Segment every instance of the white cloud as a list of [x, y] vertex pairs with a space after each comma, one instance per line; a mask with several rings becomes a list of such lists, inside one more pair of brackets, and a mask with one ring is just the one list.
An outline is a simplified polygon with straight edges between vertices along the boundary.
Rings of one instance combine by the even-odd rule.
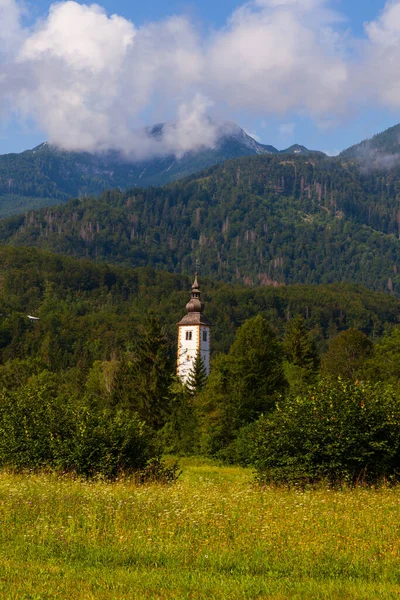
[[22, 10], [14, 0], [0, 0], [0, 56], [13, 51], [21, 41], [22, 33], [20, 25]]
[[262, 138], [256, 133], [251, 131], [249, 131], [245, 129], [246, 130], [244, 130], [246, 134], [255, 140], [260, 143], [262, 142]]
[[78, 4], [70, 0], [61, 4], [52, 5], [47, 20], [39, 24], [31, 36], [26, 39], [18, 56], [18, 61], [31, 60], [47, 60], [51, 58], [57, 58], [62, 60], [73, 69], [81, 71], [87, 69], [95, 73], [103, 71], [107, 66], [110, 71], [114, 68], [119, 68], [128, 48], [132, 45], [135, 34], [134, 26], [130, 22], [114, 14], [109, 18], [101, 7], [95, 4], [88, 6]]
[[[337, 121], [353, 104], [377, 102], [394, 108], [400, 107], [400, 0], [389, 2], [376, 20], [366, 25], [366, 40], [358, 45], [344, 30], [341, 16], [330, 9], [329, 0], [256, 0], [245, 3], [231, 15], [225, 27], [202, 38], [187, 18], [176, 16], [140, 27], [118, 15], [109, 16], [98, 4], [87, 5], [72, 1], [53, 4], [47, 17], [39, 21], [30, 29], [21, 27], [21, 10], [15, 0], [0, 0], [0, 113], [16, 112], [21, 119], [34, 120], [53, 143], [67, 149], [96, 150], [115, 148], [139, 158], [151, 154], [175, 153], [178, 157], [190, 150], [215, 146], [220, 130], [206, 116], [214, 111], [229, 119], [230, 115], [241, 111], [251, 112], [262, 123], [270, 122], [274, 115], [308, 115], [318, 124]], [[156, 121], [167, 121], [162, 142], [145, 134], [143, 126]], [[282, 135], [290, 135], [291, 120], [281, 130]], [[354, 47], [359, 47], [359, 57], [354, 59]]]
[[400, 1], [396, 0], [387, 3], [382, 13], [375, 21], [365, 24], [365, 28], [369, 42], [365, 50], [364, 60], [361, 71], [360, 87], [368, 96], [383, 105], [396, 109], [400, 108], [400, 73], [399, 69], [400, 59]]
[[387, 47], [392, 47], [399, 44], [400, 30], [400, 3], [396, 0], [386, 4], [384, 9], [378, 19], [369, 23], [365, 23], [365, 28], [371, 42], [380, 46]]
[[331, 12], [325, 10], [323, 2], [315, 0], [305, 2], [296, 0], [269, 0], [255, 3], [248, 3], [234, 13], [227, 28], [215, 36], [209, 54], [210, 74], [214, 88], [219, 97], [236, 109], [252, 110], [257, 113], [284, 113], [290, 110], [303, 111], [314, 115], [341, 108], [343, 91], [348, 79], [347, 66], [337, 48], [338, 34], [334, 34], [331, 26], [334, 18]]
[[16, 57], [15, 65], [24, 83], [16, 95], [16, 103], [21, 113], [27, 118], [32, 115], [48, 135], [50, 141], [68, 148], [94, 149], [101, 144], [102, 139], [109, 139], [112, 132], [112, 115], [115, 111], [123, 63], [135, 36], [135, 30], [132, 24], [126, 20], [116, 16], [108, 17], [98, 5], [82, 6], [72, 1], [52, 6], [47, 20], [40, 22], [32, 33], [26, 37]]
[[190, 151], [196, 150], [202, 147], [212, 147], [216, 144], [218, 130], [209, 119], [207, 116], [207, 112], [211, 105], [207, 99], [199, 95], [197, 95], [192, 103], [180, 106], [177, 120], [172, 126], [170, 125], [165, 128], [164, 141], [167, 150], [173, 152], [179, 157]]
[[340, 154], [341, 150], [337, 149], [332, 149], [334, 150], [323, 150], [324, 154], [325, 154], [332, 157], [337, 156]]
[[[103, 9], [97, 5], [86, 6], [70, 1], [52, 6], [47, 19], [38, 23], [32, 32], [26, 32], [12, 69], [8, 69], [5, 85], [13, 92], [13, 104], [25, 119], [33, 117], [47, 135], [50, 142], [66, 149], [87, 150], [119, 149], [139, 159], [149, 154], [173, 152], [179, 155], [192, 148], [215, 144], [215, 131], [204, 117], [211, 102], [190, 93], [190, 86], [197, 78], [202, 57], [197, 50], [197, 38], [188, 21], [177, 17], [139, 29], [127, 20], [115, 15], [108, 17]], [[161, 106], [160, 115], [162, 119], [169, 116], [176, 123], [173, 128], [165, 128], [164, 143], [158, 143], [152, 138], [148, 138], [142, 128], [145, 113], [150, 105], [157, 111]]]

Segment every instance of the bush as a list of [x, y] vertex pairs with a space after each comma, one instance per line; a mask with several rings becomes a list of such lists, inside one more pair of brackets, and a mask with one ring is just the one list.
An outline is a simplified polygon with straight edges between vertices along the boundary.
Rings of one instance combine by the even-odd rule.
[[165, 462], [159, 458], [154, 458], [149, 460], [145, 468], [137, 472], [135, 476], [135, 482], [141, 484], [157, 482], [157, 483], [168, 484], [175, 483], [181, 474], [178, 463], [176, 462], [169, 466]]
[[359, 383], [353, 384], [340, 380], [322, 380], [305, 394], [287, 398], [278, 404], [275, 412], [268, 416], [264, 416], [239, 434], [236, 451], [242, 462], [254, 465], [258, 472], [258, 479], [263, 482], [286, 483], [328, 481], [332, 483], [345, 482], [353, 484], [359, 482], [373, 483], [385, 479], [399, 480], [400, 476], [400, 401], [394, 388], [380, 384], [374, 385]]
[[91, 477], [99, 475], [112, 479], [122, 473], [130, 473], [144, 468], [155, 453], [151, 437], [145, 425], [140, 421], [137, 414], [119, 410], [115, 412], [104, 410], [97, 412], [84, 406], [75, 411], [73, 436], [64, 440], [64, 447], [68, 450], [62, 452], [62, 463], [54, 465], [64, 470], [73, 471], [80, 475]]
[[101, 475], [107, 478], [114, 478], [121, 472], [130, 472], [143, 469], [155, 453], [151, 437], [147, 429], [135, 413], [90, 408], [87, 402], [59, 392], [57, 376], [47, 373], [43, 373], [14, 392], [3, 392], [0, 398], [0, 465], [10, 467], [17, 470], [49, 468], [65, 472], [72, 472], [87, 477]]

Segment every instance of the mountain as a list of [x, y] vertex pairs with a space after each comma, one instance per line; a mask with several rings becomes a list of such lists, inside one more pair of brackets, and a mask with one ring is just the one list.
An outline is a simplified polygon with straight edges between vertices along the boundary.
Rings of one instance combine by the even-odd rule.
[[357, 160], [370, 165], [375, 165], [378, 167], [392, 166], [398, 163], [397, 158], [400, 154], [400, 124], [398, 124], [368, 139], [345, 150], [339, 155], [342, 159], [351, 160]]
[[[116, 151], [93, 154], [82, 152], [67, 152], [45, 143], [33, 149], [17, 154], [0, 155], [0, 218], [28, 210], [61, 203], [71, 198], [87, 195], [97, 195], [109, 188], [119, 188], [123, 189], [161, 185], [174, 181], [229, 159], [264, 154], [278, 154], [278, 150], [272, 146], [260, 144], [239, 127], [233, 124], [226, 124], [220, 127], [219, 139], [215, 148], [186, 153], [182, 158], [178, 159], [174, 156], [167, 156], [134, 162]], [[158, 140], [162, 140], [164, 125], [160, 124], [149, 129], [147, 134]]]
[[365, 173], [344, 160], [315, 155], [284, 155], [277, 153], [234, 159], [160, 188], [136, 188], [123, 192], [117, 190], [104, 193], [98, 198], [80, 198], [57, 207], [33, 211], [0, 222], [0, 243], [35, 246], [78, 257], [86, 257], [132, 267], [149, 266], [178, 273], [192, 273], [199, 261], [202, 274], [221, 281], [278, 286], [299, 283], [315, 284], [341, 282], [364, 284], [372, 289], [400, 292], [400, 220], [398, 206], [400, 179], [396, 171], [379, 172], [374, 170]]
[[306, 155], [306, 156], [313, 155], [325, 156], [326, 155], [322, 152], [311, 150], [302, 145], [295, 144], [284, 150], [280, 151], [281, 154], [283, 154]]

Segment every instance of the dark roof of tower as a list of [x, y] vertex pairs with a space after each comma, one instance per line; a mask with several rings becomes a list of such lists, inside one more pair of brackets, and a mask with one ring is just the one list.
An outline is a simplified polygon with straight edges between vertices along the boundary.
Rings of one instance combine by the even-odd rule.
[[204, 304], [201, 300], [201, 293], [199, 288], [198, 279], [198, 273], [196, 273], [194, 282], [192, 286], [191, 298], [186, 307], [188, 314], [180, 321], [179, 325], [205, 325], [209, 326], [211, 325], [207, 318], [202, 314], [204, 309]]
[[194, 312], [195, 313], [190, 313], [185, 316], [178, 324], [179, 325], [203, 325], [210, 326], [211, 324], [210, 322], [203, 314]]

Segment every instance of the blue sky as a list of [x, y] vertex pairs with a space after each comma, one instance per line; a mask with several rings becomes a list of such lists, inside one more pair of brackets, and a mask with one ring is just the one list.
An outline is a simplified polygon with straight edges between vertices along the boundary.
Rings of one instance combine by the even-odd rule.
[[[349, 109], [336, 111], [333, 103], [323, 117], [308, 113], [302, 105], [298, 110], [295, 105], [282, 112], [273, 108], [265, 111], [253, 107], [254, 103], [244, 103], [229, 109], [229, 119], [233, 120], [264, 143], [271, 144], [281, 149], [296, 142], [331, 153], [335, 153], [400, 121], [400, 102], [372, 100], [367, 102], [352, 103]], [[149, 0], [145, 2], [121, 0], [102, 0], [99, 4], [106, 10], [108, 15], [117, 14], [129, 21], [139, 28], [175, 15], [186, 15], [192, 22], [200, 38], [210, 36], [210, 31], [223, 31], [231, 13], [245, 2], [225, 0], [193, 2], [178, 0]], [[326, 5], [340, 14], [342, 21], [336, 28], [352, 39], [351, 44], [356, 45], [366, 39], [364, 23], [376, 20], [385, 8], [384, 0], [327, 0]], [[47, 139], [46, 122], [28, 114], [24, 119], [18, 118], [3, 110], [3, 124], [0, 130], [0, 153], [17, 152], [34, 146]], [[36, 27], [39, 19], [46, 19], [51, 3], [43, 0], [33, 2], [25, 1], [26, 10], [23, 19], [23, 25], [32, 29]], [[218, 96], [219, 112], [224, 112], [226, 101]], [[371, 80], [369, 89], [375, 84]], [[142, 109], [142, 119], [146, 112]], [[149, 115], [157, 114], [149, 110]]]
[[[237, 0], [202, 0], [198, 2], [179, 0], [149, 0], [145, 2], [136, 0], [104, 0], [98, 3], [106, 9], [109, 14], [116, 13], [126, 17], [139, 25], [167, 17], [173, 14], [187, 14], [202, 21], [205, 27], [212, 26], [218, 27], [225, 24], [228, 16], [243, 3]], [[350, 27], [357, 33], [361, 35], [363, 31], [363, 22], [373, 20], [384, 7], [385, 2], [381, 0], [333, 0], [330, 5], [348, 18]], [[52, 2], [42, 0], [29, 3], [26, 3], [32, 15], [38, 15], [45, 16]]]

